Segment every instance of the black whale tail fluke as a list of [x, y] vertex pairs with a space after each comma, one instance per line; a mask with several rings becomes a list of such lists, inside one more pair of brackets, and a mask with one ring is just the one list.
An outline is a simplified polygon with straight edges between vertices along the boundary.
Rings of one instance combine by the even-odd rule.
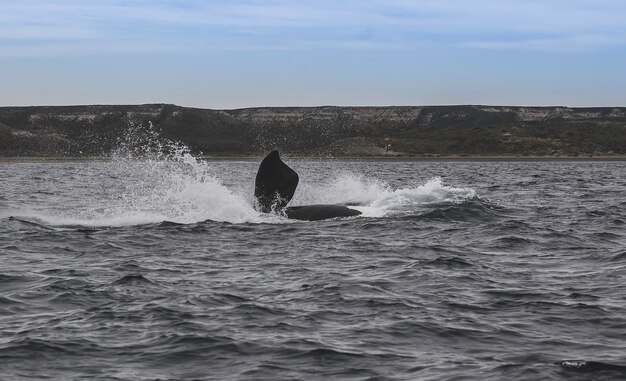
[[281, 160], [278, 151], [274, 150], [267, 155], [262, 161], [258, 170], [255, 181], [255, 207], [259, 212], [269, 213], [273, 211], [277, 212], [291, 219], [311, 221], [321, 220], [340, 217], [350, 217], [360, 215], [360, 211], [341, 205], [309, 205], [290, 207], [286, 207], [293, 197], [299, 181], [299, 175]]
[[298, 174], [280, 159], [279, 152], [275, 150], [267, 155], [262, 161], [258, 170], [255, 181], [255, 189], [256, 209], [262, 212], [267, 213], [273, 210], [280, 210], [286, 207], [286, 206], [293, 197], [299, 181]]

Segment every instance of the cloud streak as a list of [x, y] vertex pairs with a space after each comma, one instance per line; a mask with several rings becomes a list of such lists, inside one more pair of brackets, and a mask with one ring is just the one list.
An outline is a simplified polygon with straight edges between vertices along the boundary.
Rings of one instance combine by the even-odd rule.
[[[587, 50], [626, 45], [626, 3], [613, 0], [437, 0], [407, 1], [403, 0], [373, 1], [288, 1], [284, 0], [264, 1], [154, 1], [134, 0], [126, 1], [26, 0], [0, 3], [0, 55], [54, 55], [54, 47], [77, 42], [75, 53], [94, 54], [83, 41], [87, 40], [113, 54], [116, 46], [127, 47], [134, 44], [140, 52], [151, 46], [156, 51], [161, 51], [160, 42], [196, 49], [209, 46], [213, 49], [233, 49], [257, 46], [267, 49], [305, 49], [318, 48], [363, 49], [369, 47], [410, 48], [423, 43], [460, 46], [477, 49]], [[129, 49], [120, 47], [119, 52], [125, 54]], [[66, 54], [61, 48], [58, 54]]]

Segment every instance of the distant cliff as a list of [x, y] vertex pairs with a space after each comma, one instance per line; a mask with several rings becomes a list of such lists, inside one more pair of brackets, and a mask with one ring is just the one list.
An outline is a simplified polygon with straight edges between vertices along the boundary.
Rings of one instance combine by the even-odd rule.
[[195, 152], [218, 156], [247, 156], [260, 155], [273, 148], [295, 155], [316, 156], [540, 156], [597, 156], [626, 155], [626, 108], [509, 107], [495, 106], [365, 107], [282, 107], [217, 110], [191, 108], [162, 104], [122, 106], [94, 105], [89, 106], [19, 107], [0, 107], [0, 156], [106, 156], [119, 142], [120, 137], [133, 125], [152, 123], [166, 138], [182, 141]]

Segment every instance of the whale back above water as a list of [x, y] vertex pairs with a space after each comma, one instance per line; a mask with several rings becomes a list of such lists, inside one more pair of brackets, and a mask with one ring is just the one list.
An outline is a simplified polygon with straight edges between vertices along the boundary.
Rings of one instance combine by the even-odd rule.
[[309, 205], [289, 207], [284, 209], [284, 213], [288, 218], [293, 219], [312, 221], [321, 220], [339, 217], [348, 217], [361, 215], [361, 212], [343, 205], [325, 204], [318, 204], [316, 205]]
[[341, 217], [347, 217], [361, 215], [360, 211], [349, 208], [343, 205], [325, 204], [310, 205], [286, 207], [293, 197], [299, 181], [299, 177], [297, 173], [281, 160], [278, 150], [274, 150], [267, 155], [262, 161], [259, 167], [255, 180], [255, 208], [261, 212], [268, 213], [273, 211], [281, 213], [287, 217], [293, 219], [313, 221]]

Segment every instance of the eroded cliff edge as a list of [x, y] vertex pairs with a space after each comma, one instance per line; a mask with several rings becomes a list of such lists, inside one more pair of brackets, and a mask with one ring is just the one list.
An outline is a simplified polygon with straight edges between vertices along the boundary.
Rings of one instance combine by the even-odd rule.
[[454, 156], [566, 156], [626, 156], [626, 107], [593, 108], [477, 106], [373, 107], [278, 107], [219, 110], [191, 108], [164, 104], [116, 106], [108, 105], [68, 106], [0, 107], [0, 156], [107, 156], [119, 143], [120, 139], [131, 126], [151, 123], [164, 137], [183, 142], [195, 152], [210, 156], [259, 156], [270, 149], [277, 149], [293, 155], [312, 156], [415, 156], [419, 157]]

